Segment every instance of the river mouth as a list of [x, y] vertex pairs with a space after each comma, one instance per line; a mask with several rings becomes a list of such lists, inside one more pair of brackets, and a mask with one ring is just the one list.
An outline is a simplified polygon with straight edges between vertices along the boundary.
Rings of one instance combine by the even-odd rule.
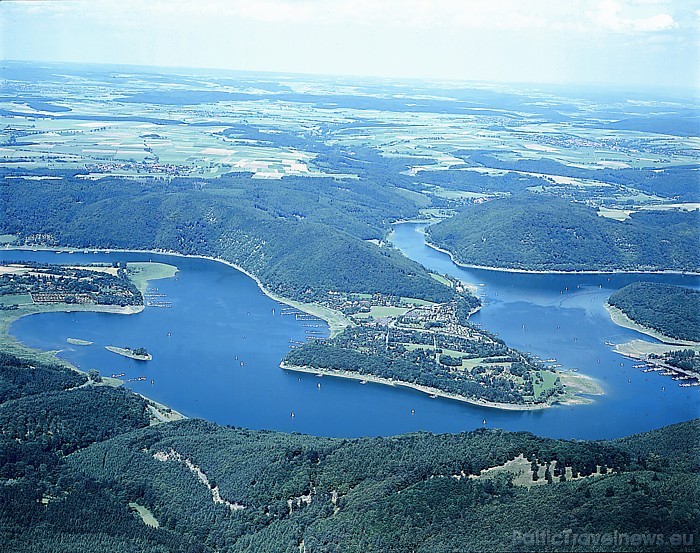
[[[102, 313], [49, 313], [25, 317], [12, 324], [11, 333], [28, 346], [48, 350], [61, 350], [59, 355], [84, 370], [97, 368], [105, 375], [125, 373], [125, 378], [147, 377], [126, 383], [130, 388], [187, 415], [234, 426], [343, 437], [391, 435], [414, 431], [457, 432], [483, 427], [530, 431], [541, 436], [584, 439], [615, 438], [698, 417], [698, 390], [678, 387], [677, 383], [655, 373], [644, 373], [632, 368], [632, 362], [613, 352], [604, 342], [616, 343], [642, 337], [636, 332], [613, 324], [603, 305], [611, 292], [637, 279], [640, 275], [526, 275], [459, 268], [446, 255], [427, 247], [415, 223], [395, 225], [392, 242], [407, 255], [437, 273], [448, 273], [475, 284], [486, 305], [471, 321], [499, 334], [509, 345], [597, 378], [607, 392], [587, 405], [564, 405], [541, 411], [516, 412], [469, 405], [401, 388], [284, 371], [278, 365], [293, 341], [304, 341], [308, 329], [292, 315], [282, 315], [283, 306], [262, 293], [254, 281], [236, 269], [210, 260], [131, 252], [76, 254], [1, 250], [0, 259], [74, 264], [101, 261], [159, 261], [179, 267], [177, 277], [151, 283], [172, 304], [170, 308], [148, 307], [139, 314], [125, 316]], [[106, 352], [104, 345], [144, 345], [154, 358], [145, 364]], [[699, 287], [700, 278], [681, 275], [643, 275], [643, 279]], [[70, 344], [68, 337], [94, 342], [90, 346]]]

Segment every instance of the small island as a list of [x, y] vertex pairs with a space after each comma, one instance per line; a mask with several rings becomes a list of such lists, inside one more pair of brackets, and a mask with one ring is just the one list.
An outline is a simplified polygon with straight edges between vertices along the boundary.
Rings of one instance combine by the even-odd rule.
[[148, 361], [152, 360], [152, 356], [145, 348], [141, 347], [134, 349], [127, 347], [105, 346], [105, 349], [114, 353], [133, 359], [141, 361]]
[[68, 337], [66, 341], [71, 345], [86, 346], [92, 345], [94, 342], [86, 340], [75, 338]]

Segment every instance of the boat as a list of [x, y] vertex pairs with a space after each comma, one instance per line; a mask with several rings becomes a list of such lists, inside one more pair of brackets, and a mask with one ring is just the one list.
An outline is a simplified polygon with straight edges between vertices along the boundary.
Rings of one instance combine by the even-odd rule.
[[367, 384], [367, 380], [362, 380], [361, 379], [360, 384], [365, 385], [363, 384]]
[[291, 418], [294, 418], [295, 416], [295, 414], [293, 410], [290, 415]]
[[436, 394], [432, 394], [428, 396], [432, 399], [438, 398], [437, 397], [437, 395]]
[[411, 409], [411, 414], [415, 414], [415, 410], [413, 409]]
[[321, 387], [321, 383], [317, 383], [317, 388], [320, 389]]

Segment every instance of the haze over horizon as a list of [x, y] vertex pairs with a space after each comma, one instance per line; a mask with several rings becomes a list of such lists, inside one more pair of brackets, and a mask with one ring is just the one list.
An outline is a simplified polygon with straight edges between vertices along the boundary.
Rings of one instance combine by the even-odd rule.
[[633, 88], [663, 87], [696, 89], [700, 86], [700, 2], [676, 0], [576, 0], [569, 2], [530, 0], [526, 6], [516, 0], [473, 1], [469, 0], [331, 0], [206, 0], [194, 2], [156, 0], [147, 4], [134, 0], [114, 1], [39, 0], [0, 2], [1, 55], [3, 59], [177, 67], [438, 80], [456, 80], [518, 83], [584, 84]]

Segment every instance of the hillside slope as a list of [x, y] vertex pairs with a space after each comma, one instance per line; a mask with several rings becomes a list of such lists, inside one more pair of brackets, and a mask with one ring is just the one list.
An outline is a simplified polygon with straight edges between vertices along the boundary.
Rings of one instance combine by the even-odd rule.
[[700, 211], [687, 212], [675, 211], [650, 211], [634, 213], [628, 220], [622, 222], [598, 216], [595, 209], [554, 198], [527, 194], [504, 200], [493, 201], [480, 205], [469, 206], [453, 217], [427, 228], [429, 242], [453, 253], [457, 261], [472, 265], [525, 270], [565, 271], [602, 270], [656, 271], [663, 270], [700, 271]]

